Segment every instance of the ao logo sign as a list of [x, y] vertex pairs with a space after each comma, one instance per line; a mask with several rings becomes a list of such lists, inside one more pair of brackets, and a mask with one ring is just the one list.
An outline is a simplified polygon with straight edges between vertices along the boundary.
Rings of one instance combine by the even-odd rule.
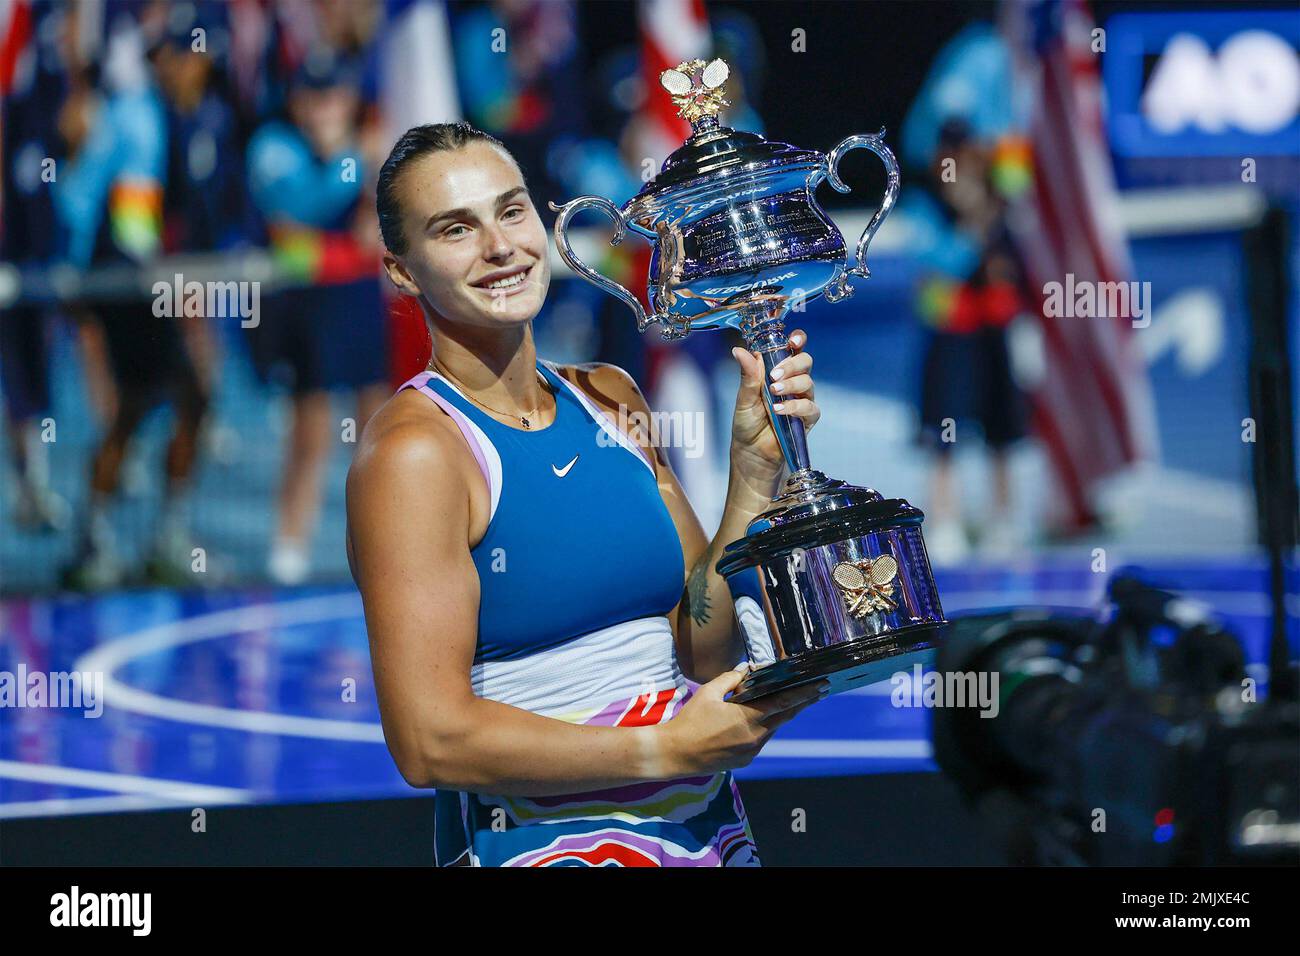
[[1154, 130], [1172, 135], [1189, 129], [1207, 133], [1220, 133], [1232, 128], [1249, 133], [1266, 135], [1280, 131], [1300, 114], [1300, 59], [1291, 44], [1274, 33], [1263, 30], [1246, 30], [1229, 37], [1215, 54], [1205, 40], [1191, 33], [1179, 33], [1170, 38], [1142, 95], [1141, 111]]

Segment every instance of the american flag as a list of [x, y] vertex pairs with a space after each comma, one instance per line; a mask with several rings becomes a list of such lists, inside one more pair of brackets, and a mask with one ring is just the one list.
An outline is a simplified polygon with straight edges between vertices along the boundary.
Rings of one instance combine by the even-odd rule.
[[0, 94], [9, 94], [14, 88], [20, 59], [29, 42], [32, 30], [32, 10], [28, 0], [0, 0]]
[[[713, 41], [704, 0], [640, 0], [638, 10], [641, 44], [641, 73], [645, 97], [634, 123], [634, 150], [641, 169], [656, 174], [663, 161], [690, 136], [690, 124], [679, 117], [670, 97], [660, 85], [659, 74], [687, 60], [711, 58]], [[696, 415], [700, 425], [696, 440], [705, 450], [721, 447], [717, 440], [720, 425], [714, 412], [711, 382], [716, 366], [723, 361], [733, 364], [721, 337], [709, 332], [692, 336], [682, 343], [665, 345], [654, 330], [644, 337], [648, 354], [648, 390], [652, 409]], [[712, 454], [692, 454], [666, 435], [667, 454], [695, 510], [709, 529], [722, 514], [725, 476]], [[636, 291], [643, 294], [650, 263], [650, 246], [639, 243], [633, 271]]]
[[690, 125], [678, 116], [670, 97], [661, 89], [659, 78], [661, 73], [691, 59], [707, 59], [713, 44], [703, 0], [641, 0], [638, 10], [641, 39], [641, 73], [645, 96], [640, 116], [642, 140], [639, 144], [647, 158], [653, 159], [655, 168], [691, 134]]
[[[394, 144], [407, 129], [417, 125], [461, 120], [461, 108], [456, 78], [448, 12], [444, 0], [386, 0], [387, 28], [384, 41], [381, 80], [386, 141]], [[413, 297], [395, 294], [385, 281], [389, 318], [390, 382], [394, 389], [427, 366], [432, 344], [421, 307]]]
[[1013, 218], [1013, 228], [1023, 255], [1030, 286], [1037, 293], [1045, 362], [1044, 375], [1032, 397], [1036, 430], [1045, 445], [1056, 490], [1049, 522], [1062, 532], [1080, 531], [1096, 523], [1094, 495], [1101, 481], [1157, 454], [1153, 404], [1147, 371], [1135, 337], [1131, 314], [1089, 318], [1051, 316], [1043, 306], [1048, 282], [1065, 285], [1069, 273], [1080, 283], [1127, 282], [1135, 277], [1120, 219], [1101, 109], [1101, 89], [1093, 40], [1094, 23], [1083, 0], [1008, 0], [1003, 25], [1015, 60], [1017, 89], [1030, 97], [1029, 135], [1033, 156], [1034, 185]]

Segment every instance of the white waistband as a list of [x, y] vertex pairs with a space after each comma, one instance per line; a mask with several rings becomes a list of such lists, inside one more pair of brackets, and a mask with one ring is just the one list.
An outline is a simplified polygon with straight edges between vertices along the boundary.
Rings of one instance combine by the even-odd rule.
[[666, 689], [684, 690], [688, 687], [678, 665], [669, 618], [660, 616], [632, 620], [594, 631], [544, 651], [517, 659], [474, 663], [471, 672], [472, 689], [479, 696], [552, 717], [580, 722], [601, 712], [607, 706]]

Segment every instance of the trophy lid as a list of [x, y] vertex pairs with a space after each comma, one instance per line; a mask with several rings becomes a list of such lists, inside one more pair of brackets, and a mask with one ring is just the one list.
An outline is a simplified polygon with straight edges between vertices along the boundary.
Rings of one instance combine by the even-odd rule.
[[678, 115], [691, 123], [693, 132], [689, 139], [665, 160], [658, 176], [643, 187], [637, 198], [657, 193], [685, 182], [733, 167], [755, 164], [781, 166], [799, 162], [822, 163], [823, 155], [814, 150], [803, 149], [778, 141], [770, 141], [755, 133], [735, 130], [719, 123], [717, 112], [728, 103], [722, 97], [722, 86], [730, 72], [724, 61], [716, 59], [707, 64], [700, 60], [687, 61], [661, 74], [660, 81], [678, 107]]

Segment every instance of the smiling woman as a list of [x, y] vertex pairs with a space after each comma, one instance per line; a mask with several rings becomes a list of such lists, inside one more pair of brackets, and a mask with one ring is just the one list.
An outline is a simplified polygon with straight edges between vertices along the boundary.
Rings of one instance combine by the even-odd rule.
[[[550, 285], [547, 236], [518, 165], [495, 139], [463, 123], [413, 128], [396, 144], [379, 177], [377, 199], [389, 279], [421, 304], [435, 345], [429, 367], [404, 385], [367, 426], [348, 480], [349, 557], [362, 594], [385, 739], [398, 768], [412, 786], [437, 788], [435, 856], [440, 865], [757, 865], [758, 857], [731, 770], [749, 763], [776, 729], [825, 689], [814, 685], [744, 705], [723, 700], [745, 673], [726, 584], [713, 568], [718, 550], [769, 504], [784, 463], [761, 398], [762, 363], [754, 354], [735, 350], [743, 374], [733, 424], [730, 484], [722, 523], [713, 541], [707, 538], [664, 456], [623, 433], [614, 422], [650, 410], [628, 373], [612, 365], [558, 366], [537, 358], [531, 326]], [[789, 357], [775, 371], [785, 385], [784, 411], [812, 425], [817, 417], [803, 333], [794, 333]]]
[[[420, 299], [426, 315], [451, 317], [495, 328], [504, 323], [531, 321], [543, 303], [550, 278], [547, 235], [535, 211], [521, 172], [498, 141], [464, 123], [417, 127], [400, 140], [381, 172], [377, 198], [381, 229], [388, 252], [384, 262], [397, 289]], [[509, 295], [499, 283], [510, 279]]]

